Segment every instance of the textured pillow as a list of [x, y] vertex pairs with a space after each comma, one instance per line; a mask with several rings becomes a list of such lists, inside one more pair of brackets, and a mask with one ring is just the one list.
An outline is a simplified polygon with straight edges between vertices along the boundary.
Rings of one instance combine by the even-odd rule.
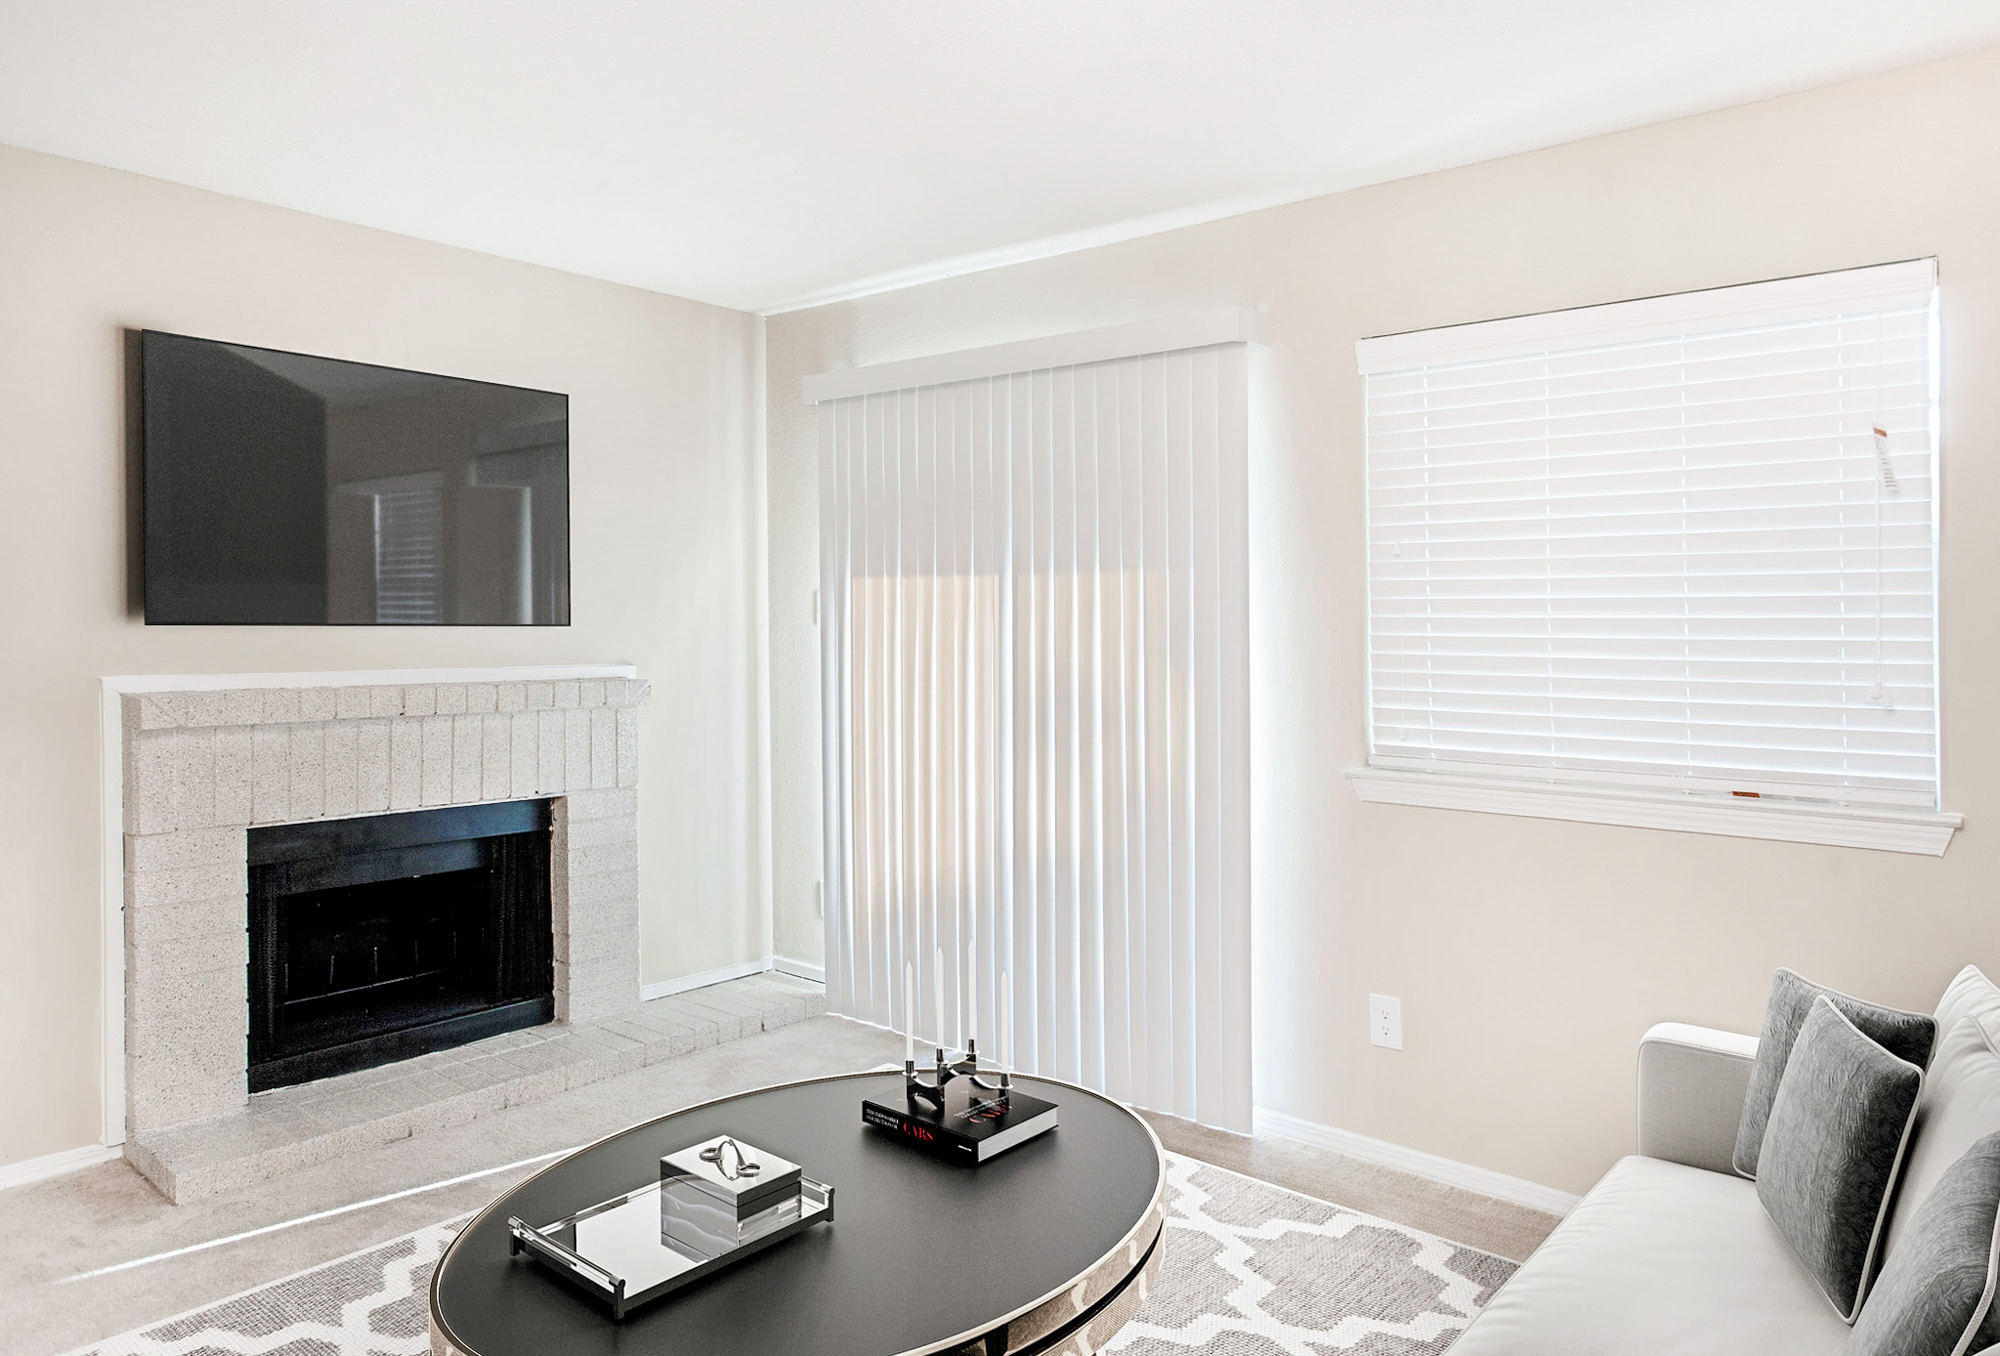
[[2000, 1342], [2000, 1307], [1993, 1303], [2000, 1268], [2000, 1132], [1981, 1139], [1947, 1169], [1915, 1215], [1899, 1248], [1884, 1268], [1854, 1328], [1844, 1356], [1959, 1356]]
[[1923, 1090], [1883, 1243], [1884, 1258], [1893, 1259], [1919, 1208], [1946, 1173], [1976, 1142], [2000, 1130], [2000, 1055], [1978, 1018], [1968, 1015], [1941, 1033], [1936, 1051], [1926, 1071]]
[[1826, 996], [1855, 1027], [1894, 1056], [1924, 1069], [1928, 1063], [1937, 1030], [1933, 1017], [1879, 1006], [1816, 985], [1786, 968], [1775, 973], [1763, 1029], [1741, 1115], [1733, 1162], [1740, 1176], [1757, 1177], [1760, 1152], [1773, 1102], [1801, 1026], [1818, 997]]
[[1894, 1181], [1921, 1090], [1923, 1074], [1919, 1066], [1892, 1055], [1861, 1032], [1824, 994], [1815, 999], [1797, 1036], [1771, 1109], [1756, 1186], [1759, 1199], [1842, 1319], [1852, 1322], [1864, 1298]]

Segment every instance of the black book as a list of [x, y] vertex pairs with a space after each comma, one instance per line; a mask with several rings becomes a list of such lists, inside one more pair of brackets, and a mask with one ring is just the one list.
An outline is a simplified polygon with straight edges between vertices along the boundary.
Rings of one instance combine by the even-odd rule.
[[862, 1122], [894, 1134], [906, 1143], [951, 1162], [976, 1165], [1057, 1126], [1059, 1106], [1028, 1094], [1016, 1087], [1003, 1094], [972, 1086], [970, 1078], [958, 1077], [946, 1085], [943, 1113], [929, 1102], [895, 1092], [884, 1098], [863, 1099]]

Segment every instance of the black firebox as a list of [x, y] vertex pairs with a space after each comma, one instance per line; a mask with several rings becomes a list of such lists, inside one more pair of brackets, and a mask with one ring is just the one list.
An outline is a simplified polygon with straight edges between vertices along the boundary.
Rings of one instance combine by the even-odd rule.
[[249, 1089], [256, 1092], [401, 1060], [553, 1019], [549, 801], [526, 801], [249, 829]]

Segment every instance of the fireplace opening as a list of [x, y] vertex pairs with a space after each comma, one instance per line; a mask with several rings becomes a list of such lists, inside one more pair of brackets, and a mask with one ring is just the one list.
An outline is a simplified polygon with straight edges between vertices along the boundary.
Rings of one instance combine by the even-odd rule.
[[549, 801], [525, 801], [261, 828], [249, 830], [249, 1089], [255, 1092], [384, 1064], [553, 1020]]

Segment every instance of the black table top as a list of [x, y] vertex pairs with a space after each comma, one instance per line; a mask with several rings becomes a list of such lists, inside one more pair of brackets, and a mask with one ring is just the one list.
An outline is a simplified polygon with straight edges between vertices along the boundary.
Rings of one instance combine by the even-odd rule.
[[[1067, 1085], [1022, 1077], [1020, 1086], [1061, 1106], [1059, 1128], [974, 1168], [939, 1162], [860, 1122], [862, 1098], [900, 1096], [902, 1075], [875, 1073], [780, 1085], [682, 1111], [628, 1129], [553, 1164], [486, 1207], [445, 1251], [432, 1288], [433, 1316], [456, 1346], [473, 1356], [558, 1352], [571, 1356], [648, 1354], [894, 1356], [986, 1330], [1072, 1284], [1107, 1256], [1142, 1221], [1162, 1182], [1158, 1143], [1139, 1117], [1105, 1097]], [[729, 1269], [612, 1322], [608, 1305], [581, 1294], [526, 1255], [510, 1258], [507, 1218], [514, 1214], [537, 1226], [658, 1178], [660, 1156], [725, 1132], [803, 1166], [806, 1175], [836, 1187], [835, 1217]]]

